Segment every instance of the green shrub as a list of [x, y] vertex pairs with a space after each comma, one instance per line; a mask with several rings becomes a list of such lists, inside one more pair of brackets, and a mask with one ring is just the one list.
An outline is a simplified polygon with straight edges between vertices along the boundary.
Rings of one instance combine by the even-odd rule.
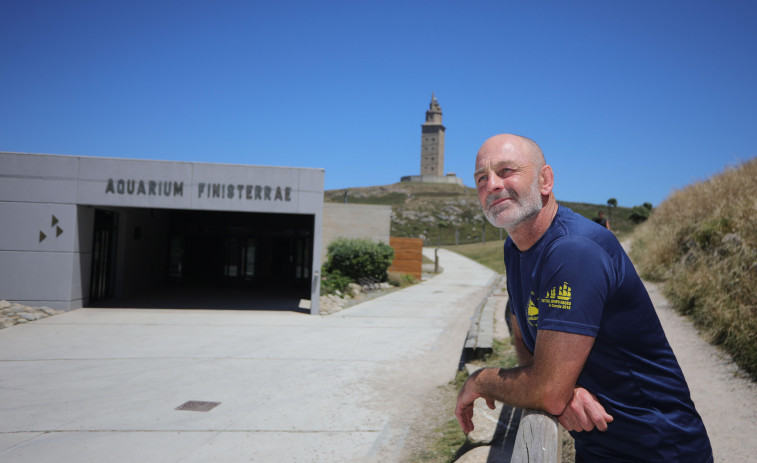
[[649, 203], [645, 203], [641, 206], [634, 206], [628, 218], [635, 223], [638, 224], [645, 221], [650, 217], [652, 210], [652, 205]]
[[388, 282], [393, 286], [402, 288], [413, 285], [416, 283], [414, 276], [410, 274], [399, 272], [388, 272]]
[[354, 281], [338, 272], [324, 272], [323, 278], [321, 280], [321, 295], [335, 294], [338, 290], [341, 294], [353, 296], [349, 286]]
[[338, 273], [355, 281], [361, 278], [371, 277], [381, 281], [387, 281], [387, 270], [391, 264], [394, 257], [394, 250], [387, 244], [375, 242], [365, 239], [358, 239], [338, 238], [328, 245], [328, 256], [323, 268], [326, 274]]

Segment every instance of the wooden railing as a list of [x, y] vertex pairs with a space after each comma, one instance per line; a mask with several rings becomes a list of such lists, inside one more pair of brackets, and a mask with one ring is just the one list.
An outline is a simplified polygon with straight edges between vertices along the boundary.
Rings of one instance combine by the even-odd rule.
[[521, 418], [511, 459], [511, 463], [560, 463], [561, 453], [561, 445], [557, 420], [552, 416], [544, 412], [535, 410], [524, 410]]

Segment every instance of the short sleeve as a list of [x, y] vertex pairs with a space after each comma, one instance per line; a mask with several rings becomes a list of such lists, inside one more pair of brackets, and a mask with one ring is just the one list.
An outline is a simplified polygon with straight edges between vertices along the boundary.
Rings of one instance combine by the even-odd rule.
[[616, 275], [611, 257], [595, 242], [580, 236], [564, 236], [552, 243], [545, 255], [541, 267], [538, 292], [538, 329], [567, 332], [597, 337], [605, 303], [616, 285]]

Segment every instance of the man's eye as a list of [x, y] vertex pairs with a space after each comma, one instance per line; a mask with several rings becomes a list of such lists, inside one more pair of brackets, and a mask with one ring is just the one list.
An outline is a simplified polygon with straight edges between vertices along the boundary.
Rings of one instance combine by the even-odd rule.
[[486, 176], [482, 176], [477, 179], [477, 184], [481, 184], [481, 183], [486, 181], [487, 180]]

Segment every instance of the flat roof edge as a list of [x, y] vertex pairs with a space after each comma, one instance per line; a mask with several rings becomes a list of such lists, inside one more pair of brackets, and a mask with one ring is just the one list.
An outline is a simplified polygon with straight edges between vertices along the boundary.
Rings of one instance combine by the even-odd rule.
[[127, 158], [104, 156], [89, 156], [61, 154], [37, 153], [6, 151], [0, 151], [0, 154], [22, 155], [49, 156], [71, 158], [106, 160], [127, 161], [180, 164], [201, 165], [229, 166], [248, 167], [257, 167], [287, 169], [309, 170], [325, 172], [325, 168], [313, 167], [282, 166], [251, 164], [227, 163], [218, 163], [198, 161], [177, 161], [131, 158]]

